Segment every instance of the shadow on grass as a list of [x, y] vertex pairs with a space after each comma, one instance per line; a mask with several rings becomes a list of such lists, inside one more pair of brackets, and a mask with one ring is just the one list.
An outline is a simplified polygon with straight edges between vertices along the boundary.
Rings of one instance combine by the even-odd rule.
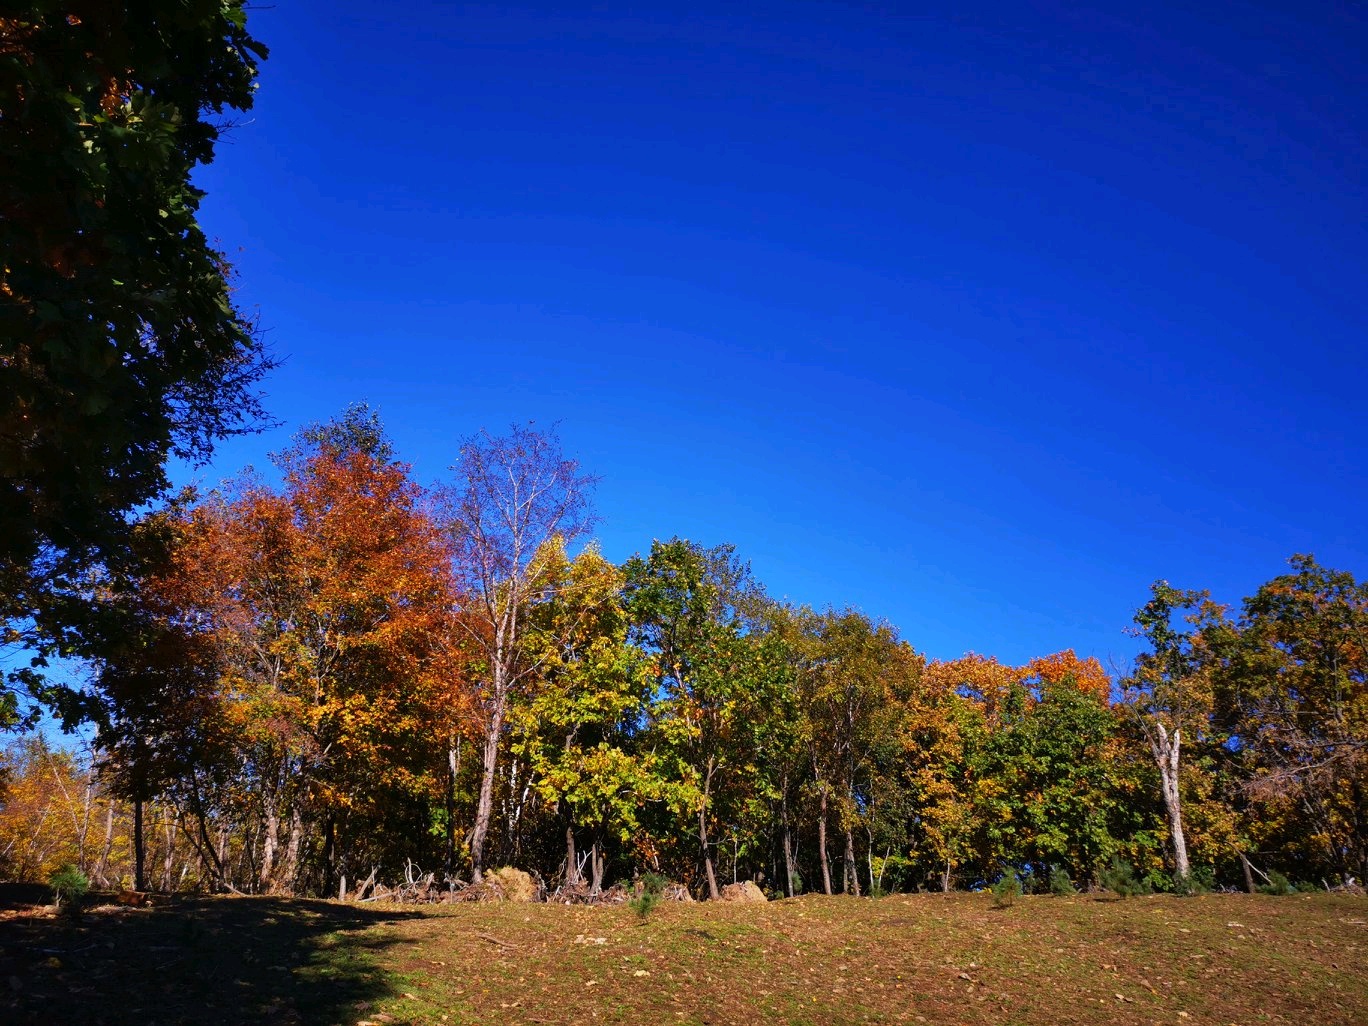
[[0, 1021], [15, 1024], [90, 1026], [275, 1023], [285, 1026], [326, 1026], [356, 1023], [378, 1002], [396, 995], [375, 955], [395, 943], [382, 926], [422, 914], [309, 900], [258, 897], [186, 899], [155, 909], [94, 909], [74, 919], [22, 908], [23, 892], [0, 888]]

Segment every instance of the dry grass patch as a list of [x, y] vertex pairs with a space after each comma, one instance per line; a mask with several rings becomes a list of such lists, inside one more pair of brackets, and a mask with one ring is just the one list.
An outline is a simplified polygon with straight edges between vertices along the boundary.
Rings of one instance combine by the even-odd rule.
[[[9, 1008], [22, 1022], [169, 1023], [209, 1021], [203, 1000], [235, 997], [244, 1003], [237, 1021], [431, 1024], [724, 1023], [1141, 1024], [1358, 1024], [1368, 1020], [1368, 988], [1362, 968], [1368, 936], [1368, 902], [1361, 898], [1319, 895], [1279, 898], [1218, 895], [1187, 899], [1159, 896], [1120, 902], [1029, 896], [1008, 909], [993, 909], [987, 895], [918, 896], [867, 900], [809, 897], [766, 904], [663, 904], [644, 923], [627, 908], [506, 904], [377, 909], [327, 903], [226, 899], [157, 911], [132, 910], [85, 924], [86, 936], [62, 936], [56, 921], [25, 919], [23, 948], [44, 943], [97, 944], [71, 956], [87, 968], [104, 967], [79, 1001], [57, 991], [62, 969], [43, 969], [42, 956], [20, 951], [22, 985]], [[136, 954], [124, 972], [112, 972], [117, 954], [101, 954], [98, 938], [127, 932], [136, 921], [141, 944], [188, 929], [201, 931], [168, 970], [173, 985], [198, 995], [196, 1002], [141, 1002], [136, 1016], [118, 998], [140, 990], [156, 954]], [[246, 964], [190, 966], [224, 942], [254, 954], [261, 972]]]

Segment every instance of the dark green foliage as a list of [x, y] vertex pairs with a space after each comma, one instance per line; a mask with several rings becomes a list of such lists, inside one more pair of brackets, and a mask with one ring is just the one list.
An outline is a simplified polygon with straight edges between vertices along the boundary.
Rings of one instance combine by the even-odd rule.
[[648, 872], [642, 876], [639, 882], [639, 888], [635, 896], [629, 899], [628, 904], [641, 920], [645, 920], [659, 903], [662, 899], [663, 891], [668, 882], [667, 878], [654, 872]]
[[1061, 866], [1055, 866], [1051, 868], [1049, 879], [1049, 892], [1056, 896], [1073, 896], [1078, 892], [1067, 871]]
[[1181, 896], [1196, 896], [1208, 893], [1213, 889], [1215, 883], [1214, 872], [1210, 867], [1194, 867], [1188, 876], [1176, 875], [1172, 881], [1172, 892]]
[[1258, 888], [1262, 894], [1277, 896], [1287, 896], [1297, 893], [1297, 889], [1286, 876], [1277, 870], [1272, 870], [1268, 876], [1268, 882]]
[[1024, 686], [1018, 685], [1007, 696], [998, 726], [985, 735], [975, 756], [975, 776], [998, 779], [1004, 788], [978, 810], [979, 851], [1010, 864], [1062, 865], [1078, 874], [1116, 850], [1111, 826], [1128, 815], [1115, 786], [1115, 767], [1103, 756], [1118, 727], [1116, 716], [1101, 701], [1067, 686], [1046, 687], [1039, 702], [1031, 702]]
[[[62, 4], [23, 0], [0, 20], [0, 437], [0, 627], [24, 635], [5, 639], [65, 653], [84, 639], [89, 570], [123, 562], [129, 513], [163, 493], [167, 458], [205, 459], [217, 439], [253, 427], [261, 415], [255, 384], [270, 364], [255, 326], [232, 305], [225, 257], [210, 246], [195, 217], [202, 194], [190, 181], [196, 169], [212, 160], [224, 112], [252, 107], [258, 62], [267, 51], [245, 31], [244, 0], [75, 0]], [[2, 712], [11, 721], [26, 711], [15, 694], [56, 701], [43, 693], [40, 663], [9, 674]]]
[[1137, 877], [1131, 864], [1115, 855], [1109, 865], [1098, 874], [1101, 886], [1123, 898], [1127, 898], [1150, 893], [1151, 888], [1148, 882]]
[[999, 908], [1011, 907], [1022, 892], [1022, 887], [1019, 878], [1013, 873], [1006, 873], [990, 889], [993, 896], [993, 906]]
[[88, 877], [72, 864], [66, 863], [49, 876], [47, 883], [52, 890], [55, 904], [70, 911], [76, 911], [79, 907], [81, 899], [89, 892], [90, 884]]

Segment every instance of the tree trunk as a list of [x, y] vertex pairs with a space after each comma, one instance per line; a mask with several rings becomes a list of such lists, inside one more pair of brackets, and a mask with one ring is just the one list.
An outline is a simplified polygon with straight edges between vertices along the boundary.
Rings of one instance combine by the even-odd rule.
[[1190, 870], [1181, 814], [1178, 773], [1181, 743], [1181, 730], [1176, 728], [1170, 736], [1163, 723], [1155, 723], [1157, 734], [1151, 736], [1151, 747], [1160, 773], [1163, 798], [1169, 824], [1175, 864], [1175, 876], [1186, 879], [1190, 874]]
[[856, 860], [852, 829], [847, 826], [844, 831], [845, 837], [844, 872], [846, 893], [859, 897], [861, 893], [860, 884], [858, 878], [858, 864]]
[[592, 845], [590, 863], [591, 880], [590, 891], [591, 895], [596, 896], [601, 893], [605, 867], [598, 840], [596, 838]]
[[566, 829], [566, 870], [564, 878], [564, 885], [567, 889], [576, 887], [581, 883], [578, 866], [573, 823], [569, 823]]
[[1256, 893], [1256, 887], [1249, 862], [1242, 850], [1239, 854], [1244, 880], [1246, 892], [1250, 894]]
[[334, 864], [336, 860], [336, 818], [330, 815], [326, 820], [323, 832], [324, 836], [324, 843], [322, 857], [322, 876], [324, 882], [332, 879], [334, 871]]
[[291, 810], [290, 829], [285, 860], [283, 865], [282, 880], [283, 889], [288, 893], [293, 894], [297, 877], [304, 830], [302, 814], [297, 805]]
[[212, 890], [216, 892], [223, 890], [225, 877], [225, 867], [220, 849], [214, 845], [210, 838], [206, 819], [201, 806], [195, 808], [195, 821], [198, 836], [187, 831], [198, 852], [202, 868], [210, 874]]
[[84, 871], [90, 869], [87, 853], [88, 836], [93, 807], [95, 775], [93, 769], [87, 771], [87, 780], [83, 790], [82, 811], [78, 836], [78, 868]]
[[471, 840], [472, 882], [482, 883], [484, 867], [484, 849], [492, 813], [492, 801], [500, 737], [506, 702], [506, 698], [500, 686], [495, 686], [495, 706], [482, 752], [481, 784], [474, 827]]
[[95, 877], [101, 887], [108, 887], [107, 869], [109, 860], [112, 850], [114, 835], [115, 802], [111, 799], [107, 799], [105, 834], [104, 841], [99, 861], [94, 872]]
[[949, 893], [950, 889], [951, 872], [952, 866], [951, 860], [947, 857], [944, 871], [942, 875], [941, 885], [942, 893]]
[[140, 797], [134, 799], [134, 841], [135, 861], [134, 890], [141, 892], [146, 890], [145, 869], [145, 843], [143, 817], [143, 802]]
[[[235, 874], [231, 874], [228, 865], [228, 855], [229, 831], [227, 825], [219, 825], [217, 832], [217, 844], [216, 848], [217, 860], [221, 875], [220, 886], [228, 886]], [[241, 862], [239, 858], [239, 875]], [[246, 844], [241, 846], [245, 850]]]
[[827, 850], [827, 796], [825, 786], [823, 786], [820, 793], [819, 813], [818, 822], [818, 851], [822, 874], [824, 894], [828, 895], [832, 894], [830, 871]]
[[699, 824], [700, 846], [704, 867], [709, 899], [717, 900], [720, 896], [712, 859], [710, 853], [707, 830], [707, 813], [706, 788], [705, 790], [705, 801], [699, 811]]
[[162, 890], [168, 893], [174, 889], [173, 880], [175, 845], [179, 816], [172, 807], [167, 807], [164, 817], [164, 831], [166, 843], [166, 848], [163, 859], [162, 876]]
[[698, 808], [698, 844], [703, 856], [703, 874], [707, 881], [707, 897], [714, 903], [721, 895], [717, 888], [717, 874], [713, 869], [713, 855], [707, 843], [707, 807], [713, 794], [713, 759], [709, 758], [706, 771], [703, 775], [703, 803]]
[[784, 782], [784, 794], [781, 800], [781, 810], [783, 834], [783, 851], [786, 871], [785, 882], [786, 895], [790, 898], [794, 897], [794, 878], [796, 869], [791, 830], [788, 814], [787, 797], [787, 776]]
[[272, 889], [276, 855], [279, 839], [279, 814], [274, 798], [267, 800], [264, 812], [264, 833], [261, 862], [258, 877], [259, 890], [264, 893], [269, 893]]
[[458, 734], [447, 752], [447, 785], [445, 798], [447, 819], [446, 828], [446, 871], [449, 877], [454, 875], [456, 870], [456, 797], [460, 768], [460, 745], [461, 739]]

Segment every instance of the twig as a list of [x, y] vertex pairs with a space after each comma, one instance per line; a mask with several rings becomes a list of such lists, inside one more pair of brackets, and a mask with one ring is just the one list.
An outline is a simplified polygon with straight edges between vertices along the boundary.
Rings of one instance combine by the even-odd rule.
[[489, 934], [477, 932], [475, 935], [479, 938], [503, 947], [510, 948], [517, 948], [518, 945], [506, 941]]

